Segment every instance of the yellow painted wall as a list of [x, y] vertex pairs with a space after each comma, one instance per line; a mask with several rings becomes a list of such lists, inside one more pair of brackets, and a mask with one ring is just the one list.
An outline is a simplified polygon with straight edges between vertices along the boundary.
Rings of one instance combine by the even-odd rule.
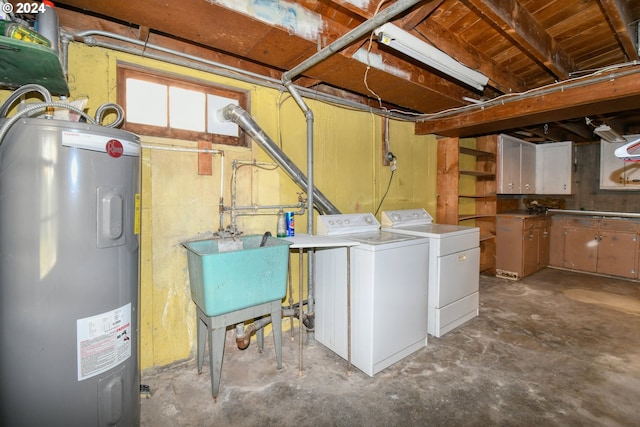
[[[197, 154], [144, 148], [141, 157], [142, 224], [140, 257], [141, 285], [141, 317], [140, 340], [142, 369], [158, 366], [193, 357], [195, 350], [195, 310], [190, 295], [185, 251], [179, 243], [217, 231], [219, 217], [220, 157], [214, 157], [214, 176], [199, 176], [197, 172]], [[375, 212], [386, 190], [391, 173], [390, 168], [382, 165], [382, 117], [312, 100], [306, 100], [314, 113], [314, 168], [316, 185], [333, 204], [344, 213]], [[99, 104], [117, 101], [116, 68], [119, 61], [250, 91], [251, 116], [304, 172], [307, 168], [306, 117], [288, 93], [169, 64], [72, 42], [69, 57], [69, 75], [71, 98], [89, 97], [88, 112], [92, 117]], [[436, 208], [436, 139], [432, 136], [415, 136], [413, 123], [389, 120], [390, 149], [397, 156], [397, 168], [381, 210], [425, 207], [435, 218]], [[279, 169], [274, 171], [242, 166], [238, 171], [238, 205], [295, 204], [301, 190]], [[250, 148], [214, 146], [224, 151], [224, 205], [230, 205], [232, 161], [237, 160], [273, 162], [254, 142]], [[270, 216], [240, 216], [238, 223], [244, 234], [261, 234], [269, 229], [275, 236], [276, 217]], [[144, 145], [195, 148], [196, 142], [141, 137]], [[296, 233], [306, 232], [307, 216], [296, 217]], [[292, 264], [293, 278], [297, 277], [297, 256]], [[9, 93], [0, 92], [0, 102]], [[225, 226], [229, 223], [229, 215], [224, 215]]]

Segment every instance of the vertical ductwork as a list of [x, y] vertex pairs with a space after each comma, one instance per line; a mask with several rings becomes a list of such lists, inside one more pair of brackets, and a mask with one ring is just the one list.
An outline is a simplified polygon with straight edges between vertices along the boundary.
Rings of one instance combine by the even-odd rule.
[[[303, 190], [308, 192], [308, 198], [312, 197], [308, 190], [308, 181], [306, 176], [262, 129], [258, 125], [246, 111], [237, 105], [230, 104], [218, 111], [225, 120], [234, 122], [241, 128], [266, 151], [269, 156], [280, 165], [283, 169]], [[339, 214], [340, 212], [317, 188], [313, 187], [313, 198], [315, 207], [323, 214]]]

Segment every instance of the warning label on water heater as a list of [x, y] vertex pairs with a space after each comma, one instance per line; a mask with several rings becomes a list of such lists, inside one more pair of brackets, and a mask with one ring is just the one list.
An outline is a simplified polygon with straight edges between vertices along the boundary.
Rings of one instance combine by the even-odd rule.
[[113, 368], [130, 357], [132, 352], [132, 342], [131, 303], [109, 312], [77, 320], [77, 359], [78, 381], [92, 377]]

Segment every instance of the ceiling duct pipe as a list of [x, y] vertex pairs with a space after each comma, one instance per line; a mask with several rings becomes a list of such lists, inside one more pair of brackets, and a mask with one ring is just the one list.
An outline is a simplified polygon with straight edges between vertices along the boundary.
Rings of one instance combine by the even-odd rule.
[[[218, 111], [218, 112], [224, 120], [231, 121], [235, 123], [246, 132], [263, 148], [272, 159], [281, 166], [284, 170], [303, 190], [308, 191], [308, 183], [307, 178], [304, 174], [278, 146], [273, 140], [269, 138], [266, 134], [245, 110], [235, 104], [230, 104]], [[313, 193], [315, 201], [315, 205], [322, 214], [339, 214], [340, 212], [317, 188], [313, 187]]]

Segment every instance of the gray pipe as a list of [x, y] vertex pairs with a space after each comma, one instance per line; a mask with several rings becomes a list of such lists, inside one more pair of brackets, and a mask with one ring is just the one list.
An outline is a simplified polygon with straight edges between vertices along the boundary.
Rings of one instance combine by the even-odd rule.
[[307, 230], [310, 235], [314, 235], [312, 209], [314, 201], [313, 193], [311, 190], [314, 186], [314, 170], [313, 161], [314, 157], [313, 152], [313, 131], [314, 115], [311, 109], [310, 109], [292, 83], [287, 83], [286, 86], [288, 90], [305, 115], [307, 127], [307, 175], [308, 179], [307, 186], [308, 201], [307, 199], [308, 210], [311, 214], [307, 217]]
[[[233, 104], [230, 104], [218, 111], [225, 120], [234, 122], [250, 135], [267, 153], [275, 161], [280, 165], [283, 169], [303, 190], [307, 191], [308, 180], [306, 176], [266, 134], [243, 108]], [[321, 213], [328, 214], [339, 214], [340, 212], [318, 189], [314, 187], [312, 192], [316, 200], [315, 205]], [[311, 197], [311, 193], [306, 196]], [[308, 215], [312, 215], [311, 211]]]
[[364, 35], [369, 33], [381, 25], [387, 22], [416, 4], [423, 0], [397, 0], [396, 2], [338, 39], [287, 72], [283, 73], [282, 80], [285, 85], [304, 72], [355, 41]]
[[[314, 187], [313, 175], [314, 169], [313, 161], [314, 157], [313, 150], [314, 145], [313, 134], [313, 128], [314, 116], [312, 111], [290, 81], [285, 85], [298, 105], [305, 115], [307, 127], [307, 162], [308, 180], [307, 187], [308, 199], [307, 201], [309, 214], [307, 218], [307, 228], [310, 235], [314, 235], [313, 216], [313, 212], [312, 208], [314, 200], [313, 195], [309, 190]], [[312, 296], [315, 294], [314, 287], [315, 256], [313, 251], [309, 251], [308, 256], [307, 273], [308, 295]], [[307, 336], [308, 342], [312, 344], [314, 341], [314, 297], [308, 298], [307, 311], [308, 318], [307, 327]], [[300, 322], [304, 318], [301, 306], [300, 311]]]
[[[168, 63], [245, 82], [279, 90], [283, 89], [281, 80], [250, 72], [175, 50], [144, 42], [134, 38], [127, 37], [101, 30], [89, 30], [74, 34], [63, 32], [63, 39], [67, 44], [73, 40], [81, 42], [88, 46], [99, 47]], [[394, 118], [400, 120], [413, 122], [416, 118], [412, 115], [406, 115], [399, 112], [384, 110], [369, 106], [343, 98], [300, 86], [297, 86], [298, 91], [314, 99], [344, 106], [369, 113], [373, 113]], [[114, 39], [138, 46], [143, 47], [143, 51], [122, 45], [98, 40], [92, 36], [100, 36]], [[149, 51], [153, 48], [169, 55], [155, 54]]]
[[[287, 88], [305, 115], [307, 126], [307, 166], [308, 180], [307, 184], [308, 204], [308, 222], [307, 226], [309, 234], [314, 234], [313, 221], [313, 212], [312, 207], [314, 203], [313, 197], [315, 192], [313, 177], [313, 119], [313, 113], [292, 83], [293, 79], [327, 58], [375, 29], [416, 4], [422, 0], [397, 0], [396, 2], [327, 46], [292, 69], [282, 74], [283, 85]], [[308, 293], [309, 297], [307, 306], [309, 319], [308, 328], [308, 337], [309, 343], [313, 343], [314, 317], [314, 286], [313, 281], [315, 265], [313, 253], [311, 251], [308, 261]], [[303, 319], [301, 307], [301, 321]], [[314, 191], [310, 191], [313, 187]]]

